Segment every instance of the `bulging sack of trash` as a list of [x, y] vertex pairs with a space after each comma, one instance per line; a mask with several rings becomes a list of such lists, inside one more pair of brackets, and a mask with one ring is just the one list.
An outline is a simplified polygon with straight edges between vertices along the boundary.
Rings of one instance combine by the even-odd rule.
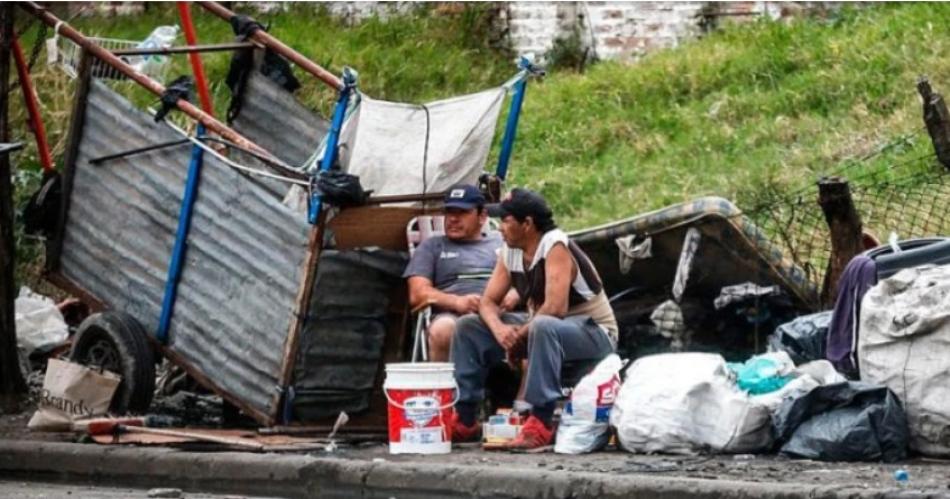
[[592, 452], [605, 447], [609, 440], [609, 416], [619, 389], [621, 385], [619, 373], [622, 367], [622, 361], [616, 354], [612, 354], [598, 363], [594, 370], [582, 378], [572, 391], [571, 396], [562, 414], [556, 435], [555, 452], [565, 454], [578, 454]]
[[950, 456], [950, 265], [931, 266], [906, 269], [880, 282], [866, 293], [862, 300], [858, 347], [858, 359], [862, 381], [883, 384], [899, 395], [906, 411], [910, 434], [910, 448], [925, 455], [945, 457]]
[[780, 389], [793, 379], [792, 372], [795, 366], [788, 354], [784, 352], [773, 352], [751, 357], [744, 363], [728, 363], [729, 368], [736, 373], [738, 387], [752, 395], [758, 395], [773, 392]]
[[15, 301], [15, 326], [18, 346], [24, 350], [28, 355], [37, 350], [46, 349], [64, 342], [68, 336], [68, 327], [61, 312], [50, 298], [37, 294], [26, 287], [22, 287]]
[[813, 314], [802, 316], [780, 325], [768, 339], [770, 351], [783, 351], [789, 354], [791, 358], [796, 365], [815, 360], [825, 359], [825, 347], [833, 311], [824, 311]]
[[846, 381], [814, 388], [806, 395], [784, 402], [773, 418], [774, 432], [781, 453], [795, 457], [827, 461], [880, 461], [891, 462], [904, 459], [907, 454], [908, 428], [904, 410], [896, 396], [886, 387], [867, 383]]
[[677, 353], [647, 356], [639, 359], [629, 368], [611, 413], [611, 425], [615, 427], [620, 445], [628, 451], [642, 453], [661, 453], [692, 454], [709, 451], [731, 453], [756, 453], [771, 448], [771, 415], [766, 407], [753, 403], [748, 395], [737, 388], [734, 374], [720, 355], [701, 353]]
[[49, 359], [41, 395], [38, 402], [38, 408], [28, 423], [28, 429], [42, 431], [70, 431], [74, 421], [103, 415], [107, 413], [113, 396], [122, 378], [108, 371], [98, 371], [82, 365], [56, 359]]

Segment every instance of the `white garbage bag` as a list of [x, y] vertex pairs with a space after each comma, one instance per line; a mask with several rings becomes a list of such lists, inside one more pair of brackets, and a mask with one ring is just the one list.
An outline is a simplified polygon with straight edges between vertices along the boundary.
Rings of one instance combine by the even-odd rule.
[[862, 381], [887, 385], [903, 402], [909, 425], [911, 449], [929, 456], [950, 456], [950, 266], [929, 265], [904, 270], [880, 282], [866, 293], [861, 304], [858, 350], [859, 367]]
[[591, 452], [603, 448], [609, 442], [609, 415], [621, 384], [619, 374], [623, 364], [619, 356], [613, 353], [598, 363], [594, 370], [582, 378], [572, 391], [570, 400], [565, 407], [556, 435], [555, 452], [563, 454], [578, 454]]
[[610, 421], [617, 431], [618, 440], [622, 447], [631, 452], [690, 454], [707, 451], [731, 453], [753, 453], [767, 450], [772, 444], [770, 411], [766, 406], [754, 403], [747, 394], [737, 388], [734, 374], [720, 355], [700, 353], [676, 353], [655, 355], [640, 358], [629, 368], [611, 413]]
[[36, 293], [26, 287], [21, 287], [18, 297], [15, 301], [15, 327], [18, 347], [29, 355], [36, 350], [61, 343], [68, 338], [68, 327], [60, 311], [51, 299]]

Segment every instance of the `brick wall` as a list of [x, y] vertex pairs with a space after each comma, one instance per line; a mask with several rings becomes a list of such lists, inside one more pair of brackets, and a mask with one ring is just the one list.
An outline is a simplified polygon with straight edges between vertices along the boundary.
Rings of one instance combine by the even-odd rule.
[[[517, 53], [533, 53], [542, 56], [551, 49], [557, 39], [569, 36], [575, 29], [589, 54], [600, 59], [632, 60], [653, 50], [675, 47], [683, 41], [701, 35], [704, 31], [728, 22], [740, 22], [766, 16], [774, 19], [795, 16], [807, 11], [835, 9], [840, 3], [814, 2], [764, 2], [758, 1], [714, 2], [683, 1], [679, 2], [497, 2], [501, 12], [499, 29], [506, 29], [513, 48]], [[354, 23], [373, 15], [384, 17], [396, 11], [408, 10], [414, 5], [410, 2], [327, 2], [328, 8], [346, 22]], [[143, 10], [143, 4], [136, 2], [74, 2], [67, 4], [72, 12], [82, 9], [84, 14], [119, 15]], [[233, 2], [235, 11], [264, 13], [286, 7], [285, 2]], [[442, 4], [435, 11], [453, 12], [453, 4]]]

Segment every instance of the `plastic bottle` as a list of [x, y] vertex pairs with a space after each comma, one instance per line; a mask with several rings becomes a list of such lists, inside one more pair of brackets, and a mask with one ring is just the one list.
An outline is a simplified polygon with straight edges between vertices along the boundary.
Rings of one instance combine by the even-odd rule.
[[894, 478], [899, 488], [906, 488], [909, 484], [909, 474], [905, 469], [899, 469], [894, 472]]
[[[142, 48], [146, 49], [166, 47], [172, 46], [178, 35], [179, 27], [176, 25], [168, 25], [166, 26], [159, 26], [152, 31], [147, 38], [137, 45], [137, 48]], [[133, 62], [133, 66], [139, 71], [150, 75], [166, 62], [167, 57], [160, 55], [154, 54], [141, 57]]]

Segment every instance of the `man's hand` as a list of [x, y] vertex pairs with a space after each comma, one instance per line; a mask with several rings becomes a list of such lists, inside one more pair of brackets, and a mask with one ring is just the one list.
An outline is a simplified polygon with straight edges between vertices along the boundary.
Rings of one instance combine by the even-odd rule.
[[521, 326], [507, 324], [503, 324], [502, 326], [493, 332], [495, 338], [502, 347], [507, 351], [515, 347], [519, 342]]
[[516, 339], [511, 347], [506, 347], [506, 361], [513, 367], [518, 367], [517, 362], [527, 357], [528, 324], [517, 326], [515, 333]]
[[455, 296], [453, 310], [459, 314], [465, 314], [478, 312], [480, 299], [480, 296], [476, 294], [470, 294], [466, 295]]

